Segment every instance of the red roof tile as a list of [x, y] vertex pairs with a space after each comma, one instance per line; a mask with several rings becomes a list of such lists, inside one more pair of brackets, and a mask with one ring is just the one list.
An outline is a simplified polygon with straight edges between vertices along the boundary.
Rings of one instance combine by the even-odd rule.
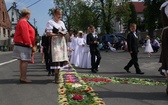
[[144, 2], [131, 2], [135, 7], [136, 12], [138, 13], [142, 13], [145, 7], [144, 4]]

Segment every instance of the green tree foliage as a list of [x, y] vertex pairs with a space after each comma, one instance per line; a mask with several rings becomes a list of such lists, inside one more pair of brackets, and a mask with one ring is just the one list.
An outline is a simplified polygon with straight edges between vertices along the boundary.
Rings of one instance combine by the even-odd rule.
[[101, 21], [102, 25], [101, 23], [102, 28], [101, 26], [102, 29], [101, 29], [103, 33], [108, 33], [106, 34], [113, 33], [114, 32], [113, 25], [113, 20], [115, 16], [114, 13], [115, 15], [115, 9], [116, 5], [114, 5], [114, 0], [100, 0], [100, 5], [101, 17]]
[[86, 30], [89, 25], [92, 24], [96, 27], [100, 26], [103, 33], [110, 33], [114, 32], [113, 26], [113, 22], [115, 7], [114, 0], [93, 0], [92, 2], [89, 0], [54, 0], [55, 2], [55, 6], [62, 9], [64, 13], [63, 12], [63, 16], [64, 22], [65, 22], [68, 29], [73, 29], [71, 28], [78, 30]]
[[89, 0], [84, 0], [86, 1], [82, 0], [54, 0], [55, 2], [55, 6], [63, 10], [63, 21], [64, 21], [66, 25], [68, 30], [73, 29], [78, 30], [82, 30], [86, 31], [88, 26], [91, 24], [92, 24], [96, 27], [98, 24], [98, 16], [100, 16], [96, 13], [99, 13], [95, 10], [97, 10], [95, 6], [94, 5], [94, 1], [91, 5], [89, 2]]
[[165, 0], [144, 0], [146, 8], [145, 7], [144, 13], [145, 21], [144, 19], [145, 27], [148, 31], [150, 33], [148, 33], [152, 38], [153, 36], [153, 34], [154, 30], [158, 27], [162, 27], [160, 26], [161, 24], [161, 20], [160, 11], [159, 9], [161, 5]]
[[[68, 30], [73, 29], [77, 30], [81, 30], [86, 31], [88, 26], [91, 24], [95, 26], [96, 28], [99, 27], [100, 27], [102, 35], [104, 33], [110, 34], [108, 33], [113, 33], [115, 32], [114, 27], [114, 23], [119, 22], [123, 25], [124, 24], [127, 28], [128, 22], [129, 21], [135, 20], [136, 16], [136, 13], [133, 12], [128, 2], [122, 2], [121, 5], [117, 5], [118, 0], [54, 0], [55, 6], [55, 7], [59, 8], [63, 10], [63, 21], [64, 21], [66, 25]], [[50, 12], [52, 10], [51, 8]], [[50, 13], [51, 15], [51, 12]]]
[[[135, 13], [131, 11], [132, 9], [130, 7], [131, 4], [128, 2], [123, 2], [122, 5], [117, 6], [116, 9], [115, 15], [116, 19], [116, 21], [120, 22], [120, 26], [121, 24], [124, 25], [126, 27], [128, 27], [129, 23], [132, 22], [136, 21], [136, 11]], [[134, 10], [135, 12], [135, 7]]]
[[129, 28], [130, 23], [136, 23], [137, 25], [137, 14], [135, 8], [135, 7], [132, 3], [132, 2], [129, 3], [130, 13], [131, 11], [129, 18], [130, 16], [130, 18], [127, 23], [127, 28]]

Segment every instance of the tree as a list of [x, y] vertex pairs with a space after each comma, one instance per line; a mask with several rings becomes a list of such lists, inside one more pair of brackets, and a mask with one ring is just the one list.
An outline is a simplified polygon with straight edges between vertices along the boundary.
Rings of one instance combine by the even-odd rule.
[[64, 21], [66, 25], [68, 30], [72, 29], [71, 28], [71, 26], [73, 22], [71, 21], [69, 21], [73, 19], [72, 14], [75, 7], [74, 4], [75, 0], [54, 0], [55, 6], [57, 8], [59, 8], [63, 10], [63, 21]]
[[101, 28], [101, 32], [102, 34], [105, 33], [110, 34], [108, 33], [113, 33], [115, 32], [113, 24], [114, 24], [114, 21], [120, 21], [121, 24], [123, 24], [127, 25], [129, 23], [127, 23], [130, 18], [130, 14], [131, 14], [128, 2], [123, 2], [122, 6], [119, 6], [117, 5], [118, 1], [116, 0], [54, 0], [55, 6], [63, 10], [63, 21], [64, 21], [66, 25], [68, 30], [72, 29], [81, 30], [86, 30], [89, 25], [91, 24], [95, 26], [96, 28], [99, 27]]
[[135, 8], [135, 7], [132, 3], [132, 2], [129, 3], [130, 13], [131, 11], [130, 15], [130, 19], [128, 20], [127, 27], [128, 30], [130, 23], [136, 23], [138, 26], [137, 21], [137, 14]]
[[92, 24], [93, 25], [96, 27], [98, 26], [99, 15], [98, 15], [94, 5], [93, 4], [91, 5], [87, 5], [87, 3], [85, 2], [80, 2], [75, 5], [76, 9], [74, 9], [73, 13], [74, 19], [72, 20], [75, 24], [74, 25], [75, 29], [84, 30], [86, 31], [88, 26]]
[[117, 6], [115, 14], [116, 21], [120, 22], [120, 26], [121, 24], [124, 25], [126, 28], [129, 24], [129, 23], [133, 21], [134, 17], [132, 14], [134, 13], [131, 12], [130, 3], [128, 2], [123, 2], [122, 5]]
[[98, 18], [99, 15], [95, 14], [98, 12], [95, 12], [96, 8], [95, 10], [94, 1], [91, 5], [90, 2], [89, 4], [90, 0], [84, 0], [86, 1], [82, 0], [55, 0], [55, 6], [63, 10], [63, 19], [66, 25], [68, 30], [72, 29], [79, 30], [84, 30], [86, 31], [88, 26], [91, 24], [95, 25], [96, 27], [98, 22], [98, 20], [97, 22]]
[[114, 4], [114, 0], [100, 0], [100, 4], [101, 8], [100, 7], [101, 11], [101, 17], [102, 15], [101, 20], [102, 20], [101, 23], [102, 21], [101, 27], [102, 25], [102, 32], [109, 34], [109, 33], [113, 33], [114, 31], [113, 27], [113, 23], [112, 19], [114, 19], [115, 10], [114, 12], [115, 8], [114, 10], [115, 5]]
[[[149, 33], [150, 37], [153, 37], [154, 35], [154, 30], [156, 29], [156, 25], [157, 27], [161, 27], [157, 25], [161, 25], [160, 22], [161, 24], [160, 20], [161, 20], [160, 14], [160, 10], [159, 9], [161, 5], [165, 0], [143, 0], [145, 1], [145, 5], [146, 7], [144, 11], [144, 15], [145, 19], [144, 21], [146, 24], [145, 23], [145, 28], [148, 29], [148, 35]], [[158, 23], [160, 24], [157, 24]]]

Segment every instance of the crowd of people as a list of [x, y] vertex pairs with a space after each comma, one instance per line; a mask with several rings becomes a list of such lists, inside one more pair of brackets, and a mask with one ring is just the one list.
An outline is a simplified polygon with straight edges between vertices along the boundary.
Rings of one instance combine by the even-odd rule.
[[98, 36], [95, 31], [95, 27], [92, 25], [88, 26], [87, 32], [85, 33], [82, 31], [76, 31], [70, 30], [69, 33], [65, 27], [64, 22], [60, 20], [62, 16], [62, 10], [61, 10], [57, 8], [53, 10], [53, 16], [54, 18], [48, 21], [47, 24], [46, 28], [45, 33], [42, 37], [40, 43], [40, 52], [42, 55], [42, 63], [45, 61], [46, 68], [48, 72], [48, 76], [53, 75], [51, 76], [55, 76], [55, 82], [59, 84], [59, 70], [63, 67], [67, 67], [70, 65], [72, 65], [76, 67], [83, 68], [91, 69], [92, 74], [93, 73], [97, 73], [98, 71], [98, 67], [100, 63], [101, 57], [99, 50], [99, 46]]
[[[88, 31], [84, 33], [83, 31], [74, 31], [70, 30], [68, 33], [63, 21], [61, 20], [62, 16], [62, 10], [57, 8], [53, 10], [53, 19], [49, 20], [47, 23], [45, 31], [45, 35], [43, 35], [40, 43], [41, 47], [42, 59], [42, 63], [45, 62], [49, 77], [51, 75], [55, 76], [54, 82], [59, 84], [59, 72], [62, 67], [69, 67], [70, 63], [76, 67], [83, 68], [90, 68], [92, 73], [98, 73], [98, 67], [100, 63], [101, 59], [101, 55], [99, 49], [100, 45], [98, 36], [93, 25], [88, 26]], [[30, 18], [30, 10], [24, 8], [21, 12], [21, 18], [18, 22], [15, 33], [14, 38], [14, 44], [15, 42], [13, 53], [13, 58], [20, 60], [20, 83], [28, 83], [33, 82], [27, 78], [26, 74], [28, 63], [32, 62], [32, 57], [34, 54], [36, 45], [35, 42], [35, 32], [33, 28], [28, 21]], [[126, 72], [131, 73], [129, 69], [133, 64], [135, 68], [136, 74], [145, 74], [141, 70], [138, 63], [138, 37], [136, 34], [136, 23], [132, 23], [130, 26], [130, 31], [127, 36], [127, 40], [123, 40], [123, 44], [122, 49], [129, 52], [131, 57], [130, 61], [128, 63], [124, 68]], [[167, 38], [166, 34], [168, 28], [164, 28], [162, 35], [162, 49], [160, 59], [160, 63], [163, 65], [160, 67], [160, 71], [163, 71], [167, 77], [168, 64], [167, 47]], [[151, 38], [147, 35], [146, 37], [145, 48], [144, 52], [148, 52], [148, 57], [150, 57], [152, 52], [157, 52], [160, 47], [160, 43], [155, 39]], [[167, 8], [168, 2], [165, 2], [161, 7], [162, 12], [165, 20], [162, 20], [165, 22], [164, 25], [166, 27], [168, 22], [168, 18], [164, 16], [168, 16], [167, 12]], [[108, 42], [108, 46], [112, 49], [114, 45], [109, 44]], [[166, 91], [168, 95], [168, 85]]]
[[[47, 71], [48, 71], [48, 76], [55, 76], [55, 79], [56, 83], [59, 83], [58, 79], [59, 75], [59, 71], [61, 67], [64, 67], [69, 65], [70, 64], [80, 68], [86, 68], [91, 69], [91, 72], [96, 73], [98, 72], [98, 67], [100, 63], [101, 58], [100, 51], [99, 53], [101, 43], [99, 43], [99, 39], [94, 26], [90, 25], [91, 26], [88, 26], [87, 32], [80, 31], [75, 31], [71, 30], [68, 32], [63, 21], [61, 21], [62, 15], [62, 10], [61, 10], [57, 8], [53, 10], [53, 19], [52, 19], [48, 21], [46, 26], [45, 33], [41, 38], [40, 43], [40, 52], [42, 55], [42, 63], [45, 63]], [[14, 39], [15, 45], [13, 53], [13, 57], [16, 58], [20, 59], [20, 67], [21, 75], [20, 80], [23, 82], [31, 82], [26, 77], [27, 65], [32, 59], [33, 52], [31, 50], [35, 44], [34, 32], [31, 26], [28, 22], [28, 20], [30, 17], [30, 11], [27, 9], [23, 9], [23, 16], [20, 20], [17, 25]], [[152, 44], [150, 46], [150, 40], [149, 36], [147, 36], [148, 39], [146, 45], [145, 52], [151, 53], [152, 52], [157, 52], [160, 46], [157, 40], [155, 39], [151, 39], [152, 40]], [[17, 30], [20, 30], [21, 24], [28, 32], [22, 37], [27, 38], [27, 39], [23, 40], [23, 41], [17, 38], [17, 37], [21, 37], [19, 32]], [[124, 40], [120, 43], [122, 43], [121, 49], [125, 51], [129, 51], [128, 38], [126, 39], [128, 40]], [[116, 51], [114, 42], [113, 44], [112, 44], [108, 42], [107, 45], [110, 49], [112, 51]], [[30, 53], [25, 52], [21, 52], [23, 51], [21, 50], [27, 46], [30, 51], [28, 52]], [[19, 54], [25, 54], [24, 55], [20, 57], [20, 56], [21, 55], [15, 54], [19, 52]], [[149, 50], [148, 45], [152, 51], [148, 51]], [[127, 72], [129, 71], [127, 67], [126, 68]], [[27, 27], [31, 29], [27, 30]], [[29, 37], [31, 39], [27, 40]], [[27, 42], [30, 41], [32, 42]]]
[[[94, 41], [97, 37], [98, 38], [97, 34], [96, 34], [94, 26], [92, 26], [92, 25], [88, 27], [88, 29], [87, 33], [85, 33], [82, 31], [74, 31], [70, 30], [64, 38], [65, 38], [66, 42], [67, 49], [68, 63], [76, 67], [80, 68], [84, 68], [91, 69], [92, 72], [96, 73], [98, 70], [98, 66], [100, 62], [101, 57], [99, 51], [98, 40], [95, 44]], [[42, 62], [44, 61], [43, 58], [43, 54], [44, 56], [46, 68], [48, 72], [48, 76], [53, 75], [53, 76], [55, 75], [53, 71], [52, 67], [50, 67], [51, 62], [50, 61], [52, 56], [49, 54], [51, 54], [50, 51], [51, 46], [50, 43], [51, 37], [49, 36], [46, 33], [42, 36], [41, 41], [41, 45], [40, 45], [43, 52], [42, 53]], [[89, 36], [95, 36], [94, 38], [90, 37], [92, 38], [86, 37], [90, 34], [88, 33], [92, 33], [94, 34]], [[41, 54], [41, 49], [40, 52]], [[94, 65], [93, 67], [91, 66]], [[90, 49], [91, 47], [91, 51]], [[95, 60], [92, 60], [93, 59]]]
[[[53, 19], [49, 20], [47, 23], [45, 31], [45, 35], [42, 36], [40, 43], [40, 52], [42, 55], [42, 63], [46, 62], [45, 63], [46, 67], [49, 76], [51, 75], [55, 76], [55, 83], [59, 83], [59, 70], [63, 67], [67, 67], [71, 64], [72, 64], [77, 67], [84, 68], [90, 68], [93, 73], [95, 73], [98, 71], [98, 67], [101, 58], [98, 47], [99, 42], [97, 41], [98, 37], [95, 32], [95, 28], [92, 25], [88, 27], [88, 32], [84, 35], [83, 31], [73, 32], [74, 31], [67, 32], [67, 30], [63, 21], [61, 21], [62, 15], [62, 10], [57, 8], [53, 10]], [[27, 79], [27, 67], [29, 62], [33, 63], [32, 61], [34, 56], [33, 56], [35, 51], [34, 48], [36, 48], [35, 33], [35, 31], [28, 21], [30, 18], [31, 11], [26, 8], [24, 8], [21, 12], [21, 18], [18, 22], [15, 33], [14, 38], [14, 44], [15, 42], [13, 53], [13, 58], [19, 59], [20, 63], [20, 82], [23, 83], [28, 83], [32, 82], [31, 80]], [[68, 35], [68, 37], [65, 36]]]

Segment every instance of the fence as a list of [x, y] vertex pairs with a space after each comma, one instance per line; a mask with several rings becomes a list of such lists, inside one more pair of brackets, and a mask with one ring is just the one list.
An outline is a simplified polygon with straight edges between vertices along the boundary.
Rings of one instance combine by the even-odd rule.
[[9, 51], [10, 49], [10, 43], [9, 39], [5, 40], [0, 40], [0, 51]]

